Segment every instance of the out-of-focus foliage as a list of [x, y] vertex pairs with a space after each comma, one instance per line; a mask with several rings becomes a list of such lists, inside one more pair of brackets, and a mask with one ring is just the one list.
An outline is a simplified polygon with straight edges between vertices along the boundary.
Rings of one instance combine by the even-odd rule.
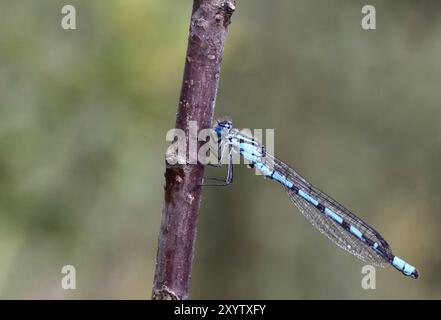
[[[377, 31], [365, 31], [360, 28], [362, 1], [275, 0], [239, 0], [227, 40], [216, 112], [231, 115], [238, 127], [275, 128], [275, 153], [379, 230], [387, 238], [395, 253], [419, 267], [422, 277], [418, 280], [407, 279], [394, 269], [377, 269], [377, 289], [365, 291], [361, 286], [361, 263], [326, 240], [300, 216], [279, 186], [254, 175], [250, 169], [237, 168], [233, 187], [204, 190], [191, 290], [192, 298], [441, 298], [441, 197], [441, 88], [441, 25], [439, 1], [369, 1], [377, 8]], [[152, 283], [163, 194], [164, 153], [168, 145], [164, 134], [173, 126], [181, 81], [192, 2], [164, 0], [70, 0], [77, 10], [77, 31], [65, 31], [60, 27], [62, 2], [53, 0], [0, 1], [0, 298], [149, 298]], [[62, 265], [73, 264], [77, 271], [77, 291], [65, 291], [60, 287]], [[210, 169], [209, 175], [222, 174]]]

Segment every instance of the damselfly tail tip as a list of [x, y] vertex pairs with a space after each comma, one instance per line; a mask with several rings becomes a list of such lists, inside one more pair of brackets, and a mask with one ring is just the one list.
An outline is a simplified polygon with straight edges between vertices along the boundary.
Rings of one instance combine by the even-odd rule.
[[396, 256], [393, 256], [393, 258], [391, 261], [391, 263], [394, 267], [405, 275], [415, 279], [418, 279], [419, 275], [419, 271], [414, 267], [405, 261], [400, 258]]
[[414, 279], [418, 279], [419, 277], [419, 271], [415, 268], [413, 272], [412, 272], [410, 276]]

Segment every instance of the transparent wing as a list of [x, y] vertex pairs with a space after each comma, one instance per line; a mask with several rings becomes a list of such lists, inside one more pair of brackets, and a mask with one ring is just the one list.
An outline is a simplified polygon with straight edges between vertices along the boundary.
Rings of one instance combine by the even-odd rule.
[[323, 234], [335, 244], [360, 259], [368, 263], [381, 267], [385, 267], [389, 265], [389, 262], [369, 246], [346, 230], [333, 220], [322, 213], [318, 209], [289, 189], [286, 188], [286, 191], [293, 203], [306, 218], [319, 232]]
[[[389, 261], [393, 256], [389, 245], [383, 237], [375, 230], [342, 205], [323, 192], [315, 187], [293, 169], [282, 161], [269, 154], [265, 154], [263, 158], [266, 163], [279, 173], [281, 173], [298, 188], [317, 200], [324, 206], [336, 213], [348, 223], [361, 231], [366, 242], [355, 236], [332, 219], [324, 214], [313, 205], [299, 196], [293, 191], [285, 187], [285, 189], [293, 203], [312, 225], [329, 238], [335, 244], [364, 261], [380, 267], [385, 267], [389, 265]], [[369, 244], [378, 243], [377, 251], [372, 248]]]

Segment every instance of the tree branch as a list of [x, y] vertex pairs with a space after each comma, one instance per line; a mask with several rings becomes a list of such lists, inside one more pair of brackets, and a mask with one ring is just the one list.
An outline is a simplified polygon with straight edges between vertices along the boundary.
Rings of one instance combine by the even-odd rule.
[[[188, 299], [192, 265], [201, 196], [201, 185], [205, 166], [201, 164], [170, 165], [166, 161], [165, 182], [165, 196], [162, 214], [152, 298], [157, 300], [174, 299]], [[231, 17], [235, 9], [235, 0], [194, 0], [189, 33], [189, 38], [182, 86], [175, 128], [184, 130], [188, 134], [190, 121], [196, 121], [199, 129], [211, 128], [219, 79], [220, 69], [224, 46]]]

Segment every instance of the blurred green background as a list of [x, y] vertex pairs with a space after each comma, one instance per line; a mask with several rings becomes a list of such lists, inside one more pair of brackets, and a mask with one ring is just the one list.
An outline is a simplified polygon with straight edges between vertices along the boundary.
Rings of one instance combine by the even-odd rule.
[[[363, 263], [333, 245], [308, 224], [278, 185], [263, 179], [244, 167], [236, 168], [234, 185], [222, 189], [204, 188], [191, 289], [191, 298], [256, 298], [261, 299], [332, 298], [441, 298], [441, 166], [441, 2], [437, 1], [261, 0], [239, 0], [226, 44], [216, 112], [232, 116], [237, 127], [275, 128], [275, 155], [289, 163], [321, 189], [333, 196], [381, 232], [396, 253], [419, 268], [422, 278], [413, 281], [393, 269], [377, 269], [377, 290], [363, 290], [361, 284]], [[2, 0], [0, 10], [0, 298], [122, 298], [145, 299], [150, 297], [163, 197], [165, 134], [174, 124], [182, 76], [192, 1], [152, 0], [39, 0]], [[361, 30], [361, 6], [368, 3], [377, 6], [377, 31]], [[65, 31], [60, 27], [62, 5], [76, 5], [78, 31]], [[68, 263], [76, 266], [77, 291], [61, 289], [61, 268]], [[222, 175], [224, 170], [209, 170], [208, 175]]]

